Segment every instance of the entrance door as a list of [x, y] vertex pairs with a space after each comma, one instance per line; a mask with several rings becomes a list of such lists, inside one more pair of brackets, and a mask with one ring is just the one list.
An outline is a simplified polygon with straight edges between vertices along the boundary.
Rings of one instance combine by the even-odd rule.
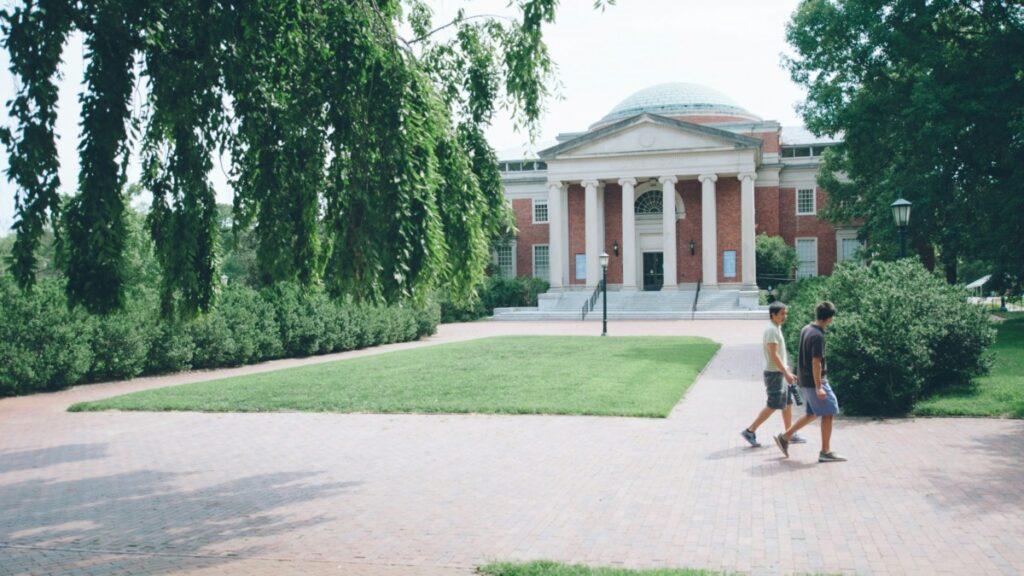
[[646, 291], [657, 291], [661, 290], [664, 284], [663, 252], [643, 252], [643, 289]]

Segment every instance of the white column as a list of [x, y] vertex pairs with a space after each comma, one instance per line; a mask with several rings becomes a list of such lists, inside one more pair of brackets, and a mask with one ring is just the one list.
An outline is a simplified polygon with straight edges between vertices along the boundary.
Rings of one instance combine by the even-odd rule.
[[563, 268], [566, 258], [562, 242], [562, 228], [566, 225], [562, 211], [562, 184], [558, 181], [550, 181], [548, 185], [549, 249], [550, 285], [552, 289], [561, 289], [563, 285]]
[[635, 178], [623, 178], [618, 181], [622, 189], [622, 237], [621, 241], [623, 273], [623, 290], [633, 290], [637, 289], [636, 276], [636, 260], [637, 256], [635, 242], [636, 238], [635, 227], [635, 186], [637, 182]]
[[702, 184], [702, 281], [704, 286], [717, 286], [718, 273], [717, 266], [717, 229], [716, 188], [717, 174], [712, 174], [699, 175], [698, 179]]
[[599, 241], [597, 187], [599, 183], [595, 180], [585, 180], [581, 182], [585, 189], [585, 239], [586, 261], [586, 287], [597, 287], [600, 278], [599, 267], [599, 256], [600, 252]]
[[756, 257], [755, 234], [755, 211], [754, 182], [756, 178], [756, 173], [741, 173], [737, 176], [741, 183], [741, 248], [742, 270], [742, 284], [744, 289], [753, 289], [756, 284]]
[[674, 176], [663, 176], [658, 179], [663, 188], [663, 269], [664, 275], [663, 288], [674, 288], [678, 285], [677, 278], [677, 249], [675, 183], [679, 180]]

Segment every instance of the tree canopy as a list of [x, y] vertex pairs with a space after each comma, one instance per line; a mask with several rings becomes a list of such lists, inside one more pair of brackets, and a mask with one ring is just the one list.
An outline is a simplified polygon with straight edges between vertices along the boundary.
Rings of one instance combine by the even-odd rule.
[[[15, 127], [0, 133], [10, 158], [8, 176], [16, 186], [16, 233], [10, 267], [19, 285], [30, 289], [35, 279], [37, 246], [49, 221], [59, 229], [69, 301], [100, 313], [120, 308], [124, 297], [126, 169], [133, 131], [140, 132], [144, 187], [154, 196], [147, 223], [161, 267], [164, 312], [190, 315], [210, 308], [216, 288], [218, 213], [209, 177], [213, 153], [231, 151], [236, 225], [255, 229], [258, 276], [263, 284], [295, 279], [307, 284], [322, 282], [332, 294], [379, 302], [417, 296], [441, 284], [465, 298], [484, 274], [491, 242], [515, 225], [502, 193], [495, 155], [483, 135], [498, 106], [510, 106], [521, 126], [533, 127], [552, 82], [553, 66], [543, 41], [542, 26], [554, 21], [557, 0], [515, 0], [519, 18], [469, 17], [460, 12], [454, 21], [436, 25], [424, 0], [151, 0], [29, 0], [0, 13], [4, 39], [20, 89], [8, 105]], [[80, 170], [76, 195], [66, 202], [61, 199], [54, 131], [58, 68], [63, 44], [73, 29], [84, 33], [87, 61], [81, 117]], [[129, 97], [141, 84], [148, 99], [141, 117], [133, 117]]]
[[785, 61], [793, 79], [809, 90], [801, 111], [808, 128], [818, 134], [841, 134], [844, 142], [826, 153], [818, 181], [831, 193], [825, 216], [836, 221], [864, 220], [862, 233], [883, 256], [895, 254], [895, 232], [888, 205], [900, 196], [914, 202], [909, 236], [923, 253], [934, 249], [951, 283], [957, 280], [957, 262], [966, 257], [983, 260], [1020, 278], [1024, 275], [1024, 136], [1024, 5], [1010, 0], [804, 0], [788, 25], [787, 38], [796, 54]]

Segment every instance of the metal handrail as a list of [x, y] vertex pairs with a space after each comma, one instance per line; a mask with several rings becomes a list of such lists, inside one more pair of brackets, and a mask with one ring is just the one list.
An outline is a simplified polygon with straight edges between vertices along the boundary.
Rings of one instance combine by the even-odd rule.
[[698, 304], [700, 294], [701, 286], [702, 279], [698, 279], [697, 288], [691, 312], [691, 320], [695, 319], [695, 314]]
[[599, 281], [599, 284], [595, 288], [592, 294], [584, 304], [581, 311], [581, 320], [585, 320], [586, 314], [591, 311], [592, 311], [597, 299], [600, 295], [602, 285]]

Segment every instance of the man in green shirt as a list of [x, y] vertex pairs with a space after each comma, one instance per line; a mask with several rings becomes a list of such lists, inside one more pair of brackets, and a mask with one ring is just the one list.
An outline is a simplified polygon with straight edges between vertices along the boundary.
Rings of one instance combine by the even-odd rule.
[[[788, 315], [788, 309], [784, 303], [777, 301], [769, 305], [770, 322], [763, 333], [762, 344], [762, 351], [764, 355], [764, 370], [763, 375], [767, 396], [767, 403], [750, 426], [741, 432], [741, 436], [752, 446], [759, 448], [760, 444], [756, 438], [756, 429], [777, 410], [781, 410], [785, 429], [789, 428], [791, 424], [792, 407], [795, 391], [791, 394], [789, 386], [797, 379], [789, 369], [787, 352], [784, 338], [781, 328]], [[805, 441], [797, 435], [790, 442], [799, 443]]]

